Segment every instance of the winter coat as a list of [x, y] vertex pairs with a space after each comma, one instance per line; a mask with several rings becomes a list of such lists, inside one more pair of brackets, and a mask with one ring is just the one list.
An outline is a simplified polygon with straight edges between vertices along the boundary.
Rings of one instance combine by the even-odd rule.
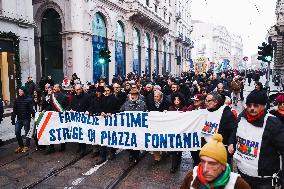
[[[196, 177], [193, 182], [193, 184], [192, 182], [193, 178], [193, 171], [190, 171], [186, 176], [184, 179], [182, 186], [181, 185], [180, 189], [191, 189], [191, 188], [192, 187], [192, 189], [196, 189], [200, 189], [201, 182]], [[234, 189], [251, 189], [251, 188], [245, 180], [240, 177], [238, 177], [236, 181]], [[219, 187], [221, 188], [217, 188], [220, 189], [224, 189], [224, 187]], [[191, 186], [191, 182], [192, 184], [192, 186]]]
[[281, 120], [284, 125], [284, 116], [283, 116], [276, 110], [271, 110], [269, 113], [275, 116]]
[[120, 107], [126, 102], [127, 98], [127, 94], [125, 92], [119, 91], [117, 95], [115, 95], [117, 98], [119, 102], [119, 107]]
[[163, 98], [161, 103], [158, 108], [157, 106], [156, 108], [154, 100], [149, 103], [147, 107], [147, 110], [150, 111], [158, 111], [163, 112], [164, 110], [168, 110], [168, 109], [170, 105], [170, 103], [164, 98]]
[[90, 111], [90, 95], [89, 95], [85, 93], [81, 93], [80, 95], [74, 95], [72, 96], [72, 100], [70, 105], [70, 109], [77, 112], [83, 112]]
[[241, 87], [241, 82], [238, 80], [233, 80], [231, 83], [231, 89], [233, 93], [240, 93]]
[[[58, 102], [64, 110], [67, 108], [68, 104], [68, 100], [67, 96], [62, 93], [55, 93], [54, 95]], [[54, 104], [52, 100], [52, 96], [51, 95], [49, 102], [47, 102], [47, 105], [44, 105], [43, 109], [47, 111], [56, 111], [56, 112], [58, 111]]]
[[93, 114], [101, 114], [102, 110], [102, 106], [103, 106], [102, 102], [103, 96], [100, 97], [94, 96], [91, 98], [90, 104], [91, 102], [90, 107], [90, 113]]
[[120, 109], [120, 111], [146, 111], [146, 106], [145, 102], [139, 99], [136, 101], [132, 101], [128, 100], [124, 103]]
[[11, 117], [12, 122], [15, 122], [15, 118], [22, 120], [27, 119], [31, 119], [31, 117], [34, 117], [35, 113], [33, 107], [32, 108], [32, 103], [31, 99], [25, 96], [19, 96], [15, 101], [14, 103], [12, 116]]
[[103, 96], [102, 99], [102, 104], [101, 111], [105, 113], [117, 113], [119, 110], [119, 101], [117, 97], [116, 98], [113, 94], [108, 96]]
[[187, 107], [185, 106], [178, 108], [177, 108], [174, 106], [170, 106], [168, 110], [169, 111], [175, 111], [186, 112], [187, 111]]
[[[284, 127], [283, 122], [282, 122], [276, 117], [270, 114], [269, 115], [266, 122], [266, 126], [264, 129], [263, 133], [262, 138], [258, 163], [258, 175], [261, 176], [271, 176], [275, 173], [277, 173], [280, 169], [280, 154], [284, 154]], [[254, 122], [250, 123], [254, 126], [257, 127], [263, 127], [264, 125], [264, 118], [266, 114]], [[238, 120], [238, 122], [243, 118], [247, 120], [247, 118], [244, 111], [239, 115]], [[237, 143], [236, 136], [237, 129], [234, 134], [234, 143], [235, 145]], [[280, 178], [283, 180], [284, 178]]]

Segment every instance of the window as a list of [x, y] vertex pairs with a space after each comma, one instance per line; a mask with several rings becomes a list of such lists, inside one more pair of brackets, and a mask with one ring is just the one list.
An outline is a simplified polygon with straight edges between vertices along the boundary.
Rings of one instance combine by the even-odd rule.
[[149, 0], [146, 0], [146, 5], [149, 6]]
[[115, 75], [118, 76], [118, 75], [123, 76], [125, 75], [125, 37], [124, 26], [122, 22], [120, 21], [119, 20], [116, 24], [115, 42]]
[[151, 66], [150, 61], [151, 63], [151, 56], [150, 41], [150, 36], [147, 32], [146, 34], [145, 39], [145, 51], [146, 49], [145, 56], [145, 74], [148, 76], [150, 76], [151, 72]]
[[141, 60], [140, 56], [141, 58], [141, 53], [140, 38], [140, 34], [139, 30], [135, 28], [133, 32], [133, 72], [140, 75], [141, 73]]
[[157, 5], [155, 5], [155, 11], [157, 14], [157, 9], [158, 9]]
[[164, 19], [166, 19], [166, 11], [164, 11]]

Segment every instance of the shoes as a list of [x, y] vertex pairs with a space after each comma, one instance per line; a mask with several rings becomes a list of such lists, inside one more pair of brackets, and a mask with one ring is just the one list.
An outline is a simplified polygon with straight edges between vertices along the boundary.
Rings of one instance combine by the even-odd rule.
[[29, 147], [25, 147], [22, 149], [22, 153], [25, 153], [29, 151]]
[[96, 163], [96, 165], [99, 165], [105, 162], [107, 160], [103, 158], [99, 158], [99, 159]]
[[22, 147], [18, 147], [15, 151], [15, 153], [21, 153], [23, 148]]

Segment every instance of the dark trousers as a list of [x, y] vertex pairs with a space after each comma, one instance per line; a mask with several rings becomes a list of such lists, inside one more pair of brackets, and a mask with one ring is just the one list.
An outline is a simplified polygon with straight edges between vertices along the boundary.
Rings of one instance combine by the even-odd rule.
[[[30, 119], [18, 119], [16, 123], [15, 124], [15, 132], [16, 138], [18, 142], [19, 147], [24, 147], [23, 138], [22, 140], [21, 131], [24, 126], [25, 134], [26, 135], [27, 135], [30, 129]], [[25, 146], [28, 147], [30, 146], [30, 138], [26, 138], [25, 142]]]
[[106, 160], [108, 152], [109, 152], [111, 156], [115, 156], [116, 150], [117, 149], [109, 147], [103, 146], [101, 146], [100, 151], [100, 155], [101, 159]]
[[241, 100], [244, 100], [244, 97], [243, 92], [244, 88], [241, 88], [240, 92], [240, 96]]
[[138, 150], [129, 150], [129, 157], [133, 158], [134, 160], [138, 160], [139, 159], [140, 151]]
[[172, 154], [172, 168], [176, 169], [180, 165], [182, 158], [182, 152], [181, 151], [178, 151], [170, 153]]
[[78, 144], [79, 146], [79, 150], [77, 150], [83, 153], [87, 152], [86, 151], [86, 144], [84, 143], [80, 143]]
[[272, 186], [272, 178], [263, 178], [251, 177], [242, 173], [239, 171], [238, 171], [242, 178], [249, 184], [252, 189], [275, 189], [275, 186]]

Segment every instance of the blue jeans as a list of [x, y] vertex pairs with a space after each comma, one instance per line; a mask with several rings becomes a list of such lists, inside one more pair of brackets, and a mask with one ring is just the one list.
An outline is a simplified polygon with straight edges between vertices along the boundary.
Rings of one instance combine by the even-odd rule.
[[[23, 138], [22, 140], [21, 131], [24, 126], [25, 133], [25, 137], [27, 135], [30, 129], [30, 119], [18, 119], [16, 123], [15, 124], [15, 133], [19, 146], [20, 147], [24, 147]], [[29, 147], [30, 145], [30, 140], [31, 140], [30, 138], [26, 138], [26, 145], [24, 146]]]

